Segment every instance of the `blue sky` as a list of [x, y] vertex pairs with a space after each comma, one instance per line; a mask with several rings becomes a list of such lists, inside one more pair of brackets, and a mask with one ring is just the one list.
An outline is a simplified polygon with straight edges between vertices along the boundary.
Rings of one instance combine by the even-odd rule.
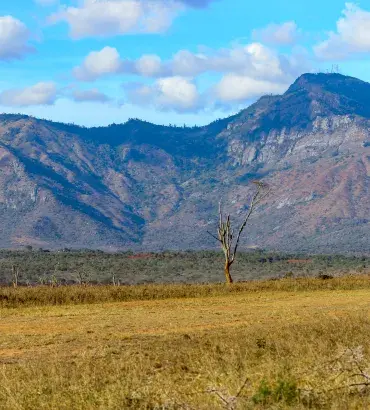
[[337, 0], [279, 0], [261, 0], [254, 2], [247, 0], [19, 0], [0, 3], [0, 112], [20, 112], [44, 118], [87, 125], [100, 125], [123, 122], [132, 116], [163, 124], [205, 124], [215, 119], [229, 115], [248, 105], [262, 95], [281, 93], [302, 73], [331, 70], [333, 65], [338, 65], [342, 73], [370, 81], [370, 6], [369, 2], [347, 3]]

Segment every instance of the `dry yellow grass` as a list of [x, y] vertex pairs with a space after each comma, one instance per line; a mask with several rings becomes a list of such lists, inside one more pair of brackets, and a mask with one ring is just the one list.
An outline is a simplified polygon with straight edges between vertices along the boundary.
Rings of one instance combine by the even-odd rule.
[[[365, 368], [370, 365], [370, 286], [366, 287], [362, 284], [360, 289], [307, 290], [299, 292], [275, 290], [232, 293], [210, 297], [121, 302], [81, 305], [21, 307], [16, 309], [0, 308], [0, 409], [169, 409], [268, 408], [275, 409], [294, 408], [370, 409], [370, 395], [364, 386], [349, 388], [350, 383], [367, 381], [362, 377], [349, 377], [357, 371], [357, 363]], [[245, 386], [236, 399], [232, 399], [246, 380]], [[355, 358], [349, 353], [348, 348], [353, 349]]]
[[105, 285], [93, 286], [59, 286], [53, 287], [49, 286], [27, 287], [0, 287], [0, 307], [12, 307], [53, 305], [88, 304], [119, 301], [144, 300], [159, 300], [173, 298], [209, 297], [236, 294], [246, 292], [277, 291], [292, 291], [296, 292], [328, 289], [329, 290], [345, 290], [369, 288], [370, 272], [361, 274], [354, 274], [325, 280], [309, 277], [274, 280], [238, 282], [229, 287], [225, 283], [211, 284], [150, 284], [131, 286], [109, 286]]

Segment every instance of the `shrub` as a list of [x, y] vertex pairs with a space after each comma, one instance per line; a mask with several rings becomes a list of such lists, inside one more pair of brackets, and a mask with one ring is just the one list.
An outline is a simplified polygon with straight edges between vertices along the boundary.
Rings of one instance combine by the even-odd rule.
[[252, 398], [252, 401], [256, 404], [262, 404], [264, 405], [278, 403], [283, 403], [289, 405], [291, 405], [298, 401], [299, 397], [299, 391], [296, 382], [292, 380], [288, 379], [289, 380], [280, 379], [275, 383], [271, 386], [264, 378], [260, 384], [256, 393]]

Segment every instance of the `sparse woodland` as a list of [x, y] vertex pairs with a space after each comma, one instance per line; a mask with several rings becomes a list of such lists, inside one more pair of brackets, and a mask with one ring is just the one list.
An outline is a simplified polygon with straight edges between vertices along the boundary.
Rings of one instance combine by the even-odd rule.
[[[224, 253], [214, 251], [199, 251], [134, 254], [130, 252], [116, 253], [106, 253], [98, 251], [43, 252], [35, 250], [31, 251], [11, 251], [1, 250], [0, 255], [0, 285], [5, 286], [13, 286], [14, 278], [14, 269], [17, 274], [17, 282], [19, 286], [36, 285], [95, 284], [121, 284], [125, 285], [155, 283], [167, 283], [222, 282], [224, 278], [223, 268], [224, 264]], [[233, 276], [235, 281], [240, 281], [264, 279], [275, 279], [285, 277], [313, 277], [321, 275], [339, 276], [343, 275], [365, 273], [370, 267], [370, 258], [365, 256], [321, 255], [285, 254], [261, 251], [239, 252], [238, 258], [233, 266]]]

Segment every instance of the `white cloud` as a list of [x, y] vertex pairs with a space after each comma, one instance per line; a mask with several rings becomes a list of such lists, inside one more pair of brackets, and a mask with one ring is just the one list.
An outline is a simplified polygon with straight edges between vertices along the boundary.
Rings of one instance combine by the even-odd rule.
[[255, 98], [265, 94], [279, 94], [285, 92], [289, 84], [285, 83], [273, 82], [265, 80], [259, 80], [246, 76], [230, 73], [232, 74], [226, 74], [216, 86], [214, 91], [218, 100], [223, 103], [240, 102]]
[[85, 59], [81, 66], [74, 68], [74, 74], [77, 79], [84, 81], [91, 81], [103, 76], [123, 73], [155, 78], [172, 77], [178, 76], [183, 77], [193, 77], [205, 73], [227, 73], [232, 72], [260, 79], [275, 79], [281, 77], [293, 79], [302, 72], [303, 67], [307, 68], [307, 56], [300, 51], [298, 60], [295, 51], [288, 57], [277, 53], [260, 43], [252, 43], [245, 45], [239, 45], [226, 49], [210, 50], [206, 53], [193, 53], [187, 50], [181, 50], [175, 54], [171, 60], [162, 61], [158, 55], [145, 55], [134, 61], [121, 58], [116, 48], [106, 47], [100, 51], [90, 53]]
[[130, 103], [142, 106], [151, 106], [163, 111], [172, 110], [178, 112], [194, 112], [211, 107], [229, 107], [239, 103], [248, 102], [263, 95], [270, 94], [280, 94], [286, 91], [290, 83], [282, 81], [273, 81], [257, 79], [244, 75], [233, 73], [229, 73], [224, 75], [218, 83], [202, 94], [198, 90], [196, 84], [188, 78], [177, 76], [157, 79], [152, 85], [132, 83], [125, 86], [127, 98]]
[[218, 50], [211, 50], [206, 53], [199, 53], [195, 54], [185, 50], [180, 51], [173, 57], [172, 61], [166, 63], [166, 69], [170, 71], [172, 75], [193, 76], [208, 72], [219, 73], [232, 73], [262, 80], [276, 80], [283, 79], [291, 81], [304, 70], [306, 70], [309, 65], [305, 54], [299, 50], [299, 62], [296, 57], [297, 51], [293, 51], [290, 56], [279, 54], [270, 48], [260, 43], [256, 42], [244, 45], [236, 45], [232, 47]]
[[74, 68], [74, 76], [79, 80], [84, 81], [88, 81], [95, 80], [100, 77], [112, 74], [117, 74], [122, 70], [123, 64], [121, 60], [118, 52], [115, 48], [109, 47], [104, 47], [102, 50], [98, 51], [91, 52], [85, 59], [82, 65]]
[[280, 64], [280, 56], [267, 47], [259, 43], [251, 43], [246, 45], [238, 45], [227, 49], [211, 50], [207, 53], [199, 53], [195, 54], [186, 50], [182, 50], [175, 54], [172, 61], [168, 63], [171, 70], [174, 75], [192, 76], [207, 72], [211, 72], [226, 73], [231, 71], [242, 73], [248, 72], [252, 76], [265, 76], [274, 77], [282, 75]]
[[200, 53], [195, 54], [187, 50], [181, 50], [174, 55], [172, 61], [168, 63], [173, 74], [187, 76], [191, 76], [200, 74], [207, 71], [211, 71], [212, 67], [211, 66], [210, 56]]
[[182, 77], [177, 76], [175, 77], [163, 78], [158, 80], [156, 84], [158, 91], [158, 96], [157, 100], [159, 105], [165, 108], [170, 107], [175, 107], [179, 110], [184, 110], [184, 111], [193, 109], [197, 104], [199, 96], [196, 85], [189, 80]]
[[291, 45], [295, 43], [299, 35], [298, 29], [296, 23], [293, 21], [289, 21], [281, 24], [271, 24], [264, 28], [254, 30], [252, 34], [253, 38], [264, 43], [278, 45]]
[[156, 55], [144, 55], [136, 61], [135, 66], [136, 72], [141, 75], [144, 76], [151, 77], [155, 77], [161, 73], [162, 71], [162, 62], [160, 57]]
[[70, 28], [70, 36], [75, 39], [87, 37], [105, 37], [131, 33], [159, 33], [168, 29], [176, 15], [182, 8], [181, 4], [171, 0], [165, 2], [157, 0], [146, 1], [136, 0], [84, 0], [80, 7], [63, 7], [49, 18], [51, 23], [56, 23], [62, 21], [67, 22]]
[[[169, 28], [176, 17], [183, 9], [188, 7], [195, 8], [205, 8], [211, 3], [218, 0], [80, 0], [78, 6], [62, 6], [59, 11], [50, 16], [49, 21], [53, 24], [62, 21], [66, 22], [70, 28], [70, 34], [72, 38], [95, 37], [105, 37], [131, 33], [160, 33], [165, 31]], [[34, 0], [45, 5], [58, 2], [56, 0]]]
[[[127, 98], [131, 103], [142, 106], [151, 106], [163, 110], [173, 110], [179, 112], [197, 112], [201, 107], [206, 108], [236, 104], [242, 102], [247, 102], [264, 94], [275, 94], [284, 92], [289, 85], [299, 75], [310, 70], [309, 59], [304, 48], [294, 48], [290, 55], [283, 55], [260, 43], [256, 42], [243, 45], [235, 45], [231, 47], [217, 50], [208, 50], [197, 53], [193, 53], [187, 50], [182, 50], [175, 54], [170, 60], [162, 61], [158, 55], [145, 55], [136, 60], [123, 59], [115, 48], [106, 47], [99, 51], [90, 53], [85, 59], [81, 66], [74, 68], [74, 74], [77, 79], [85, 81], [92, 81], [107, 75], [127, 74], [156, 79], [151, 83], [130, 83], [125, 86]], [[217, 84], [201, 92], [197, 88], [194, 79], [205, 73], [222, 74]]]
[[28, 45], [30, 34], [25, 24], [11, 16], [0, 16], [0, 60], [7, 60], [18, 59], [22, 58], [25, 54], [33, 51], [32, 47]]
[[[228, 107], [235, 106], [241, 103], [246, 103], [265, 94], [279, 94], [284, 92], [295, 78], [304, 72], [309, 71], [310, 67], [306, 53], [304, 49], [295, 49], [289, 56], [281, 55], [260, 43], [251, 43], [246, 45], [238, 45], [228, 49], [212, 50], [201, 53], [192, 53], [186, 50], [179, 51], [170, 61], [161, 62], [157, 59], [152, 57], [155, 62], [153, 70], [138, 72], [136, 65], [128, 62], [122, 62], [124, 70], [129, 69], [131, 73], [149, 76], [164, 75], [150, 85], [136, 84], [129, 86], [126, 90], [129, 101], [138, 105], [151, 105], [163, 110], [172, 109], [179, 112], [189, 111], [198, 111], [203, 104], [203, 108], [216, 107]], [[224, 74], [215, 85], [200, 93], [192, 79], [204, 73]]]
[[259, 43], [253, 43], [244, 48], [250, 57], [250, 63], [251, 67], [256, 74], [256, 78], [271, 78], [282, 77], [284, 73], [281, 66], [281, 61], [278, 55], [270, 49], [263, 45]]
[[97, 89], [91, 89], [89, 90], [74, 90], [72, 94], [72, 97], [74, 101], [79, 102], [96, 102], [105, 103], [111, 101], [111, 99], [105, 94], [101, 92]]
[[315, 54], [320, 58], [326, 60], [333, 60], [348, 58], [351, 54], [370, 53], [370, 12], [366, 11], [351, 3], [346, 3], [345, 8], [342, 12], [343, 16], [337, 22], [337, 32], [329, 32], [328, 39], [318, 44], [314, 48]]
[[158, 55], [144, 55], [139, 59], [134, 61], [122, 59], [119, 54], [116, 48], [108, 47], [104, 47], [102, 50], [89, 53], [80, 66], [74, 68], [73, 73], [76, 79], [83, 81], [93, 81], [101, 77], [123, 73], [130, 74], [134, 74], [146, 77], [159, 77], [165, 75], [163, 63]]
[[51, 82], [41, 82], [32, 86], [21, 89], [12, 89], [6, 90], [0, 93], [0, 104], [7, 106], [20, 107], [30, 106], [37, 105], [53, 105], [57, 97], [57, 89], [55, 83]]
[[173, 110], [179, 112], [193, 112], [199, 109], [199, 94], [196, 85], [190, 80], [186, 78], [178, 76], [161, 78], [152, 85], [132, 84], [126, 88], [127, 95], [129, 102], [135, 104], [143, 106], [147, 105], [156, 107], [158, 109], [165, 111]]

